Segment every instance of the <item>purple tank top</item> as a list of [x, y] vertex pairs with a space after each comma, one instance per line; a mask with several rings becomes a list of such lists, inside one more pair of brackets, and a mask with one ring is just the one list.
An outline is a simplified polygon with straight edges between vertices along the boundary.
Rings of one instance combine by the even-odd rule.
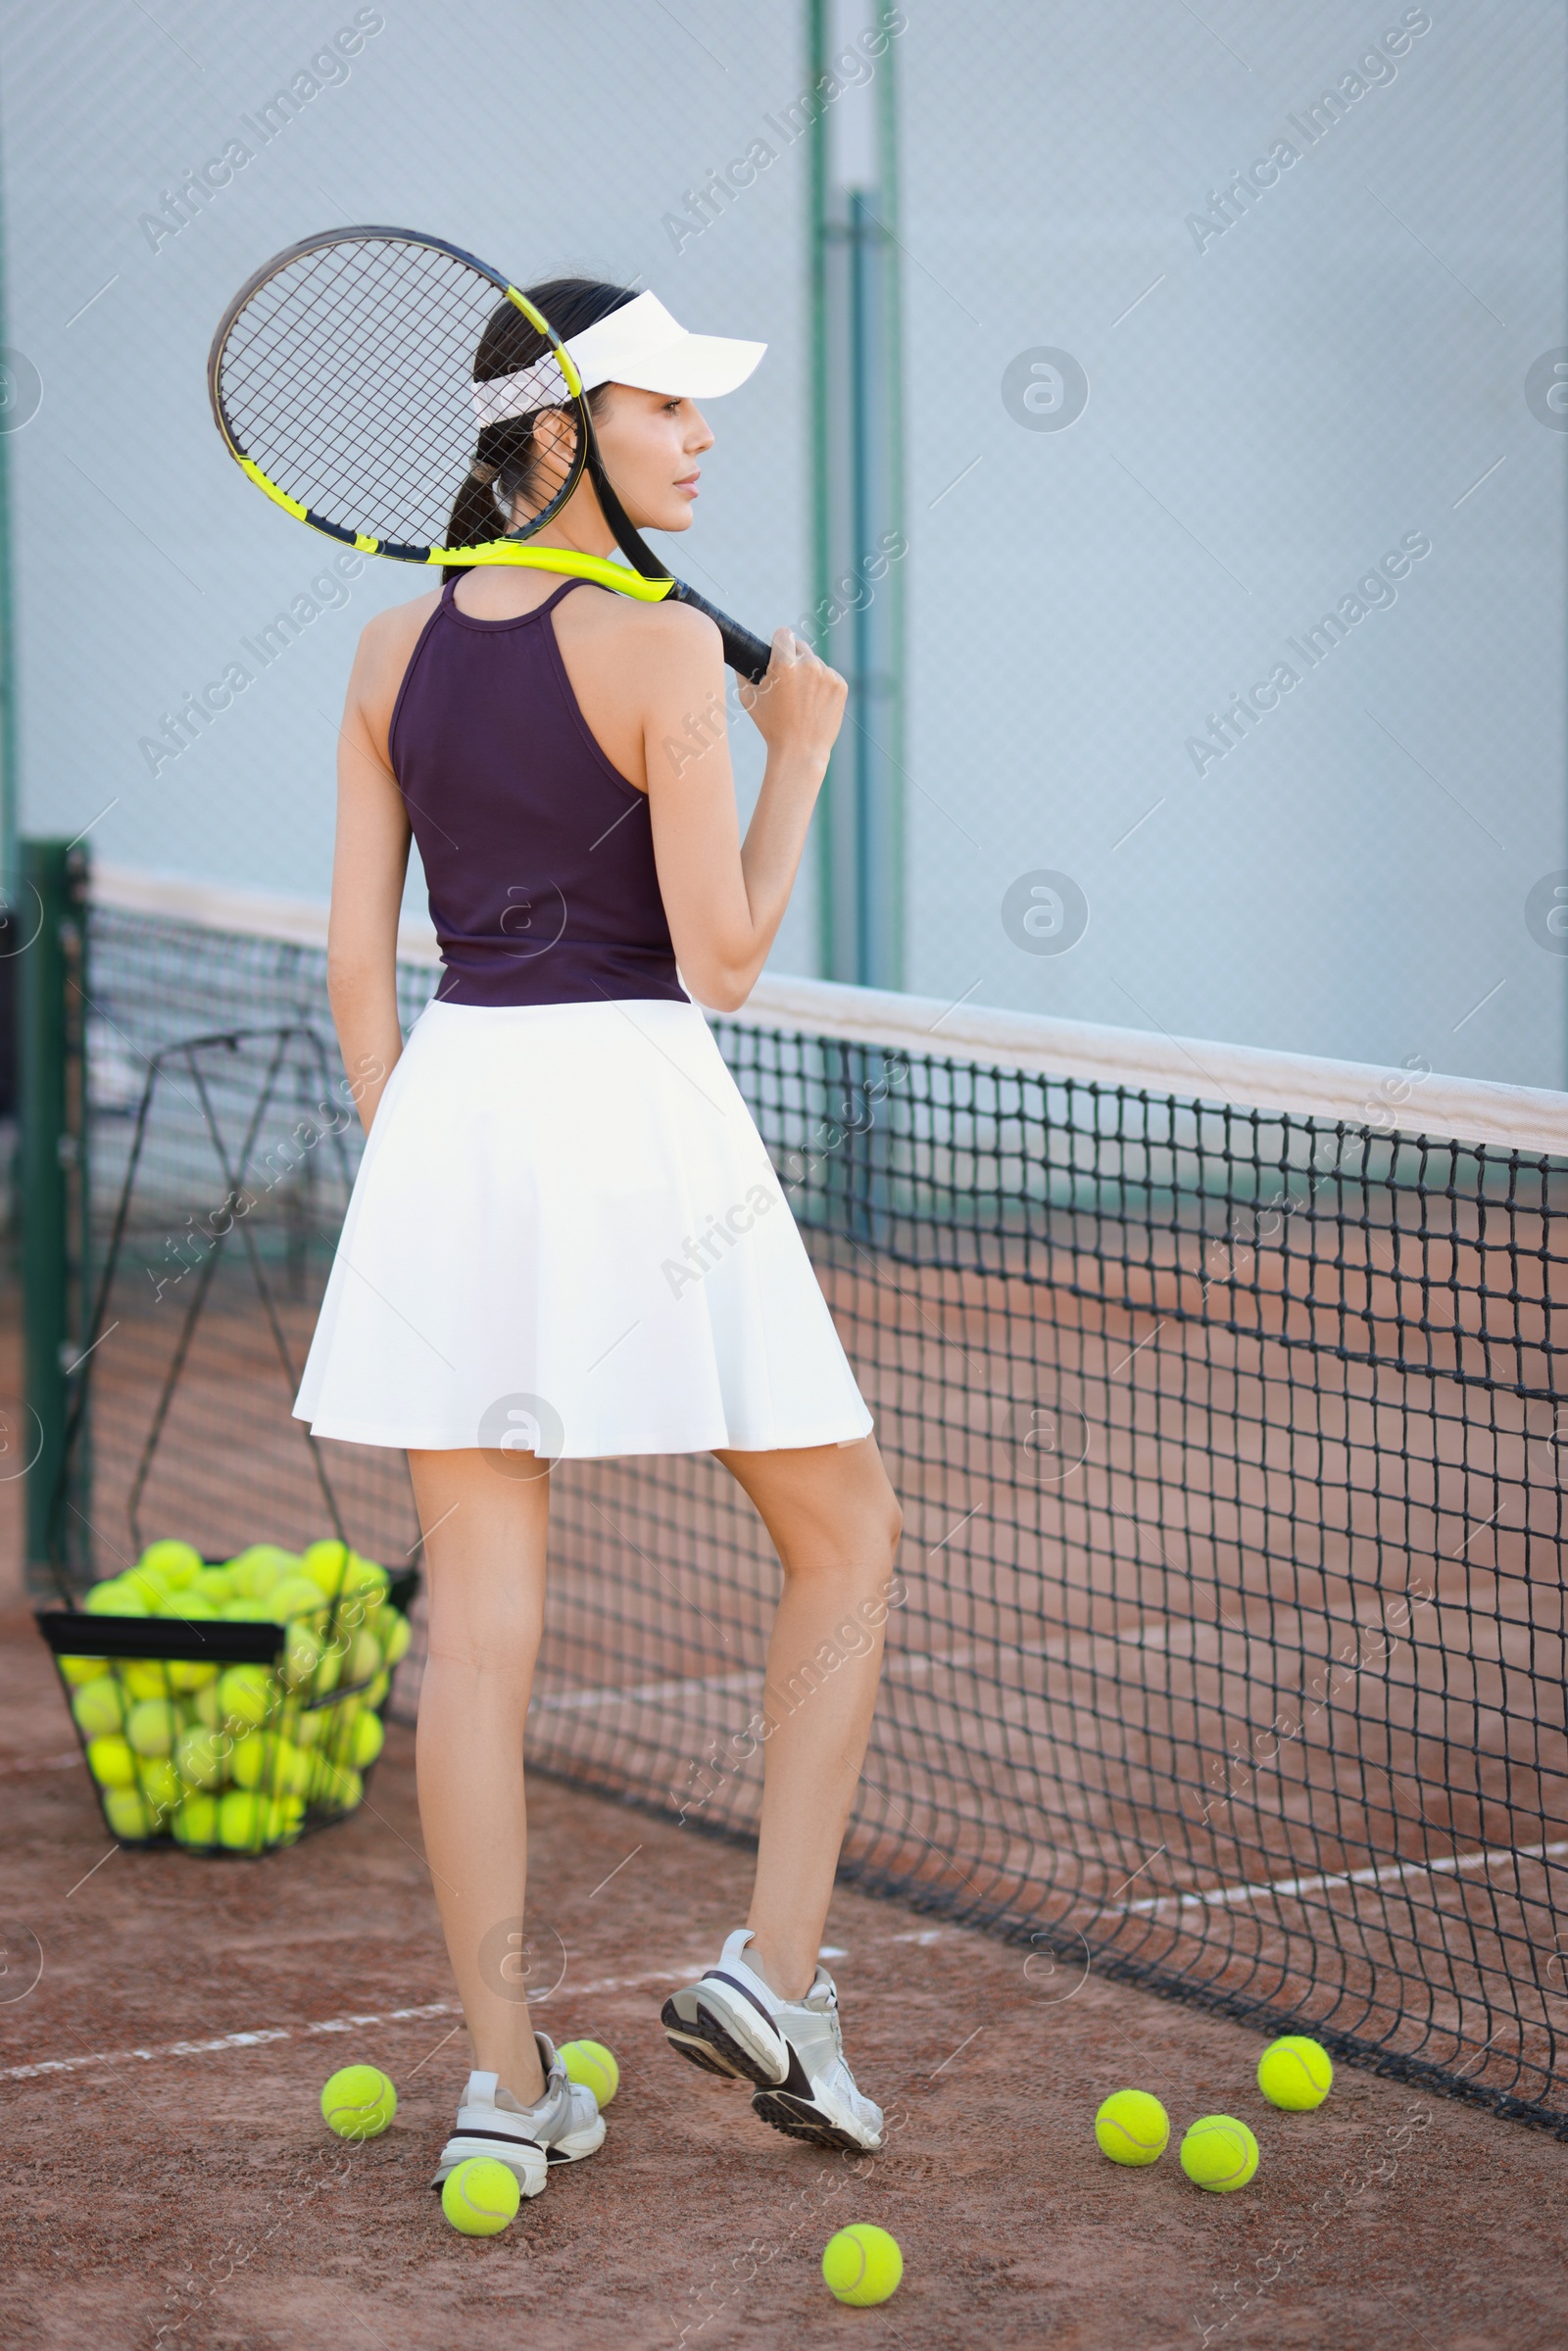
[[408, 663], [388, 735], [390, 758], [426, 874], [430, 911], [445, 967], [436, 1000], [484, 1007], [643, 998], [685, 1001], [658, 881], [647, 797], [618, 774], [599, 749], [582, 715], [556, 643], [553, 610], [580, 581], [568, 580], [535, 611], [503, 622], [474, 619], [457, 609], [451, 578]]

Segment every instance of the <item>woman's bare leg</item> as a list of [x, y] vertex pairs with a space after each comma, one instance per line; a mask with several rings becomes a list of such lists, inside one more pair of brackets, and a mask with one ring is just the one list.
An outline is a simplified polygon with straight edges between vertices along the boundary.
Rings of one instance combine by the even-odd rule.
[[784, 1567], [784, 1585], [769, 1642], [764, 1702], [764, 1785], [758, 1868], [748, 1923], [756, 1936], [747, 1958], [782, 1999], [800, 1999], [813, 1980], [843, 1837], [861, 1767], [879, 1682], [885, 1619], [902, 1518], [873, 1439], [851, 1445], [717, 1454], [758, 1508]]
[[524, 1915], [527, 1849], [523, 1758], [526, 1716], [543, 1623], [549, 1502], [549, 1472], [529, 1455], [499, 1456], [474, 1450], [410, 1452], [410, 1467], [421, 1528], [429, 1597], [428, 1654], [419, 1701], [416, 1747], [418, 1797], [422, 1830], [445, 1937], [478, 2069], [497, 2073], [502, 2085], [526, 2107], [543, 2096], [544, 2082], [522, 1982], [513, 1987], [503, 1966], [507, 1953], [479, 1947]]

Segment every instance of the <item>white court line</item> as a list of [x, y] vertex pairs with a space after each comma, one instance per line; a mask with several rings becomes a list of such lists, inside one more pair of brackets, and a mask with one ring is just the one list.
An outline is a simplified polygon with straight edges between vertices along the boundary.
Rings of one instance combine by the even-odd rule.
[[1348, 1873], [1318, 1876], [1145, 1898], [1122, 1907], [1125, 1914], [1150, 1913], [1168, 1908], [1237, 1905], [1271, 1895], [1291, 1897], [1307, 1892], [1454, 1872], [1506, 1860], [1549, 1860], [1568, 1852], [1567, 1840], [1519, 1848], [1498, 1848], [1420, 1862], [1379, 1865]]
[[[1274, 1637], [1262, 1628], [1204, 1618], [1154, 1616], [1119, 1627], [1089, 1628], [1041, 1642], [970, 1642], [942, 1651], [888, 1650], [884, 1668], [887, 1677], [942, 1669], [959, 1671], [977, 1661], [988, 1662], [1000, 1648], [1010, 1658], [1080, 1666], [1097, 1649], [1107, 1645], [1163, 1649], [1176, 1660], [1199, 1649], [1203, 1635], [1212, 1635], [1221, 1643], [1227, 1632], [1251, 1645], [1271, 1642]], [[764, 1670], [760, 1667], [725, 1674], [672, 1679], [639, 1685], [569, 1690], [537, 1696], [532, 1703], [538, 1711], [576, 1711], [622, 1704], [658, 1704], [699, 1692], [721, 1695], [761, 1690]], [[1349, 1614], [1332, 1621], [1333, 1632], [1389, 1631], [1381, 1615]]]
[[[135, 2060], [149, 2062], [248, 2048], [283, 2041], [361, 2031], [410, 2021], [422, 2021], [463, 2014], [456, 2002], [437, 2002], [376, 2014], [349, 2015], [288, 2028], [275, 2027], [226, 2034], [204, 2040], [182, 2040], [151, 2047], [136, 2047], [37, 2062], [0, 2070], [0, 2081], [24, 2081]], [[571, 1996], [578, 2000], [615, 1990], [680, 1981], [704, 1963], [696, 1962], [693, 1967], [662, 1970], [636, 1976], [605, 1979], [571, 1987]]]
[[[738, 1691], [760, 1692], [763, 1685], [763, 1667], [754, 1669], [631, 1686], [572, 1690], [539, 1696], [532, 1703], [538, 1711], [578, 1711], [618, 1704], [652, 1704], [685, 1697], [694, 1691], [725, 1696]], [[1121, 1631], [1090, 1631], [1043, 1644], [1002, 1643], [1008, 1656], [1071, 1663], [1075, 1652], [1100, 1641], [1147, 1647], [1167, 1645], [1171, 1633], [1190, 1623], [1198, 1631], [1218, 1630], [1207, 1620], [1160, 1620]], [[993, 1654], [983, 1643], [943, 1652], [890, 1651], [885, 1664], [887, 1675], [917, 1669], [958, 1669]]]
[[81, 1763], [83, 1759], [79, 1748], [69, 1752], [35, 1759], [9, 1759], [0, 1764], [0, 1778], [16, 1776], [36, 1771], [63, 1769]]
[[534, 1707], [540, 1711], [583, 1710], [609, 1704], [652, 1703], [699, 1690], [724, 1694], [737, 1690], [760, 1689], [763, 1670], [760, 1667], [753, 1671], [735, 1672], [721, 1676], [697, 1677], [629, 1687], [579, 1690], [550, 1694], [534, 1699]]

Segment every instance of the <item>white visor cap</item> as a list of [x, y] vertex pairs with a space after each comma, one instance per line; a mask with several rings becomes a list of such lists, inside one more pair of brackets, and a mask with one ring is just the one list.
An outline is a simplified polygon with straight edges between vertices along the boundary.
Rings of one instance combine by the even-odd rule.
[[[564, 343], [587, 392], [612, 380], [671, 397], [713, 398], [737, 389], [753, 372], [766, 350], [764, 343], [691, 334], [681, 327], [653, 292], [645, 292]], [[472, 389], [475, 417], [481, 427], [562, 403], [569, 396], [554, 358], [548, 355], [527, 368], [506, 376], [475, 382]]]
[[564, 343], [587, 391], [612, 380], [671, 397], [710, 398], [730, 393], [748, 379], [766, 350], [765, 343], [693, 334], [682, 328], [655, 294], [648, 290]]

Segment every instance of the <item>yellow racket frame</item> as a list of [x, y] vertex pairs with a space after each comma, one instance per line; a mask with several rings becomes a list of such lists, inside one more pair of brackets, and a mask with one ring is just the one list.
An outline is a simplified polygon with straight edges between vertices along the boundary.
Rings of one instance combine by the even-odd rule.
[[[401, 551], [389, 560], [432, 565], [500, 566], [525, 568], [586, 579], [636, 601], [657, 602], [666, 599], [677, 584], [672, 576], [647, 577], [620, 562], [573, 550], [506, 539], [461, 548], [430, 547], [417, 556]], [[316, 516], [305, 505], [284, 491], [236, 444], [215, 390], [214, 415], [226, 447], [247, 477], [285, 514], [319, 533], [368, 555], [386, 555], [386, 542], [365, 534], [353, 535]], [[582, 398], [582, 383], [570, 357], [535, 307], [516, 289], [507, 284], [504, 294], [549, 341], [573, 398]]]

